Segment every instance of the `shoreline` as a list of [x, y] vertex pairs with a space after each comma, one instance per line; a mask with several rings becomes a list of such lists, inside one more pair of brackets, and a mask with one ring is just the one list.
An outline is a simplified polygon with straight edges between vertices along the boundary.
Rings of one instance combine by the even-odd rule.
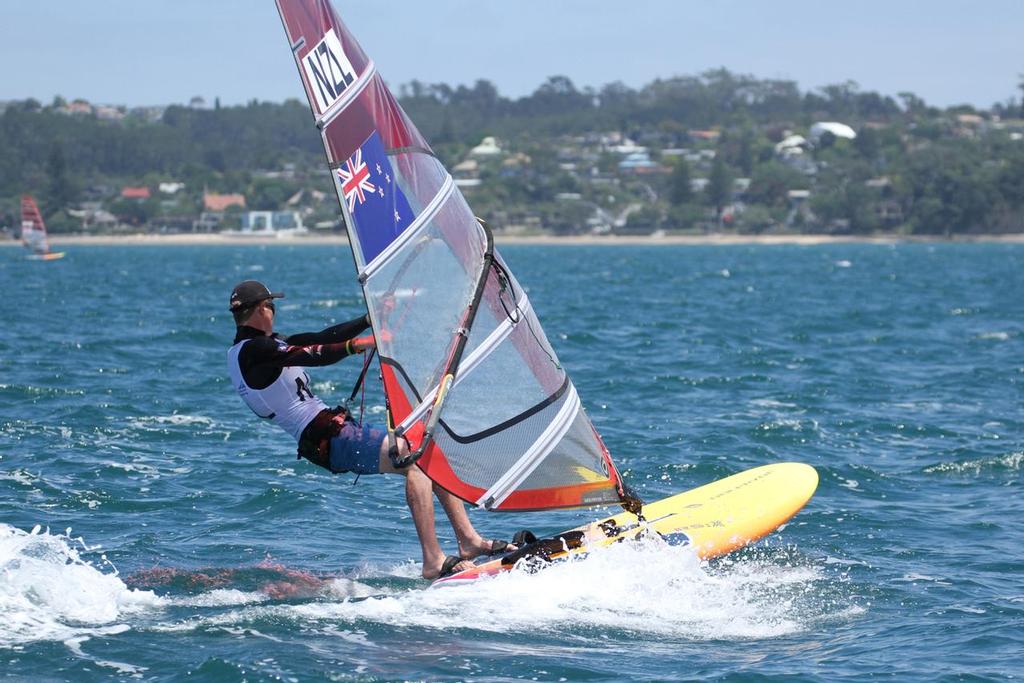
[[[858, 236], [801, 234], [747, 235], [718, 234], [700, 235], [632, 236], [564, 236], [536, 235], [527, 236], [495, 235], [495, 242], [500, 245], [613, 246], [709, 245], [714, 246], [737, 245], [807, 245], [832, 244], [955, 243], [993, 242], [1000, 243], [1024, 243], [1024, 233], [1006, 234], [963, 235], [951, 237], [884, 234]], [[347, 245], [349, 240], [343, 235], [292, 237], [286, 238], [250, 237], [242, 238], [216, 234], [182, 234], [158, 235], [141, 233], [128, 235], [59, 235], [50, 237], [51, 247], [80, 246], [236, 246], [249, 245], [272, 246], [327, 245]], [[22, 247], [19, 240], [0, 241], [0, 247]]]

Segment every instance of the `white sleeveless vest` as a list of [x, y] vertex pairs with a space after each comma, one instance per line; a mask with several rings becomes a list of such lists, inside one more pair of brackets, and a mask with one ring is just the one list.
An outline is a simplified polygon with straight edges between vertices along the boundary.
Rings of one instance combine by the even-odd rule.
[[[318, 413], [327, 408], [326, 404], [311, 392], [309, 376], [302, 367], [283, 367], [279, 378], [267, 387], [262, 389], [253, 389], [246, 384], [239, 367], [238, 358], [242, 346], [250, 340], [246, 339], [228, 349], [228, 369], [233, 384], [243, 400], [258, 417], [271, 420], [298, 440], [304, 428]], [[282, 348], [288, 345], [278, 338], [277, 342]]]

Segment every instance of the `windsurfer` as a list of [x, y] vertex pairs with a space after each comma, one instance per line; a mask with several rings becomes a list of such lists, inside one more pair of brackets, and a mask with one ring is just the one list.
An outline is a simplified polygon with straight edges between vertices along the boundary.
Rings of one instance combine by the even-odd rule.
[[[285, 295], [272, 292], [261, 282], [249, 280], [238, 284], [231, 293], [230, 306], [237, 328], [236, 336], [228, 354], [229, 374], [242, 399], [259, 417], [270, 420], [297, 439], [300, 456], [332, 472], [351, 472], [359, 474], [400, 474], [406, 477], [406, 498], [422, 549], [424, 578], [432, 579], [472, 567], [472, 558], [515, 550], [515, 546], [499, 540], [487, 541], [472, 526], [462, 501], [434, 484], [418, 467], [395, 468], [389, 458], [385, 431], [369, 425], [358, 425], [344, 409], [331, 409], [313, 393], [305, 367], [331, 365], [350, 355], [375, 348], [373, 335], [359, 336], [370, 326], [366, 315], [315, 333], [305, 333], [283, 337], [272, 331], [276, 312], [274, 300]], [[436, 494], [457, 536], [459, 556], [445, 556], [436, 535], [433, 498]], [[398, 440], [399, 457], [408, 453], [407, 443], [402, 439]]]

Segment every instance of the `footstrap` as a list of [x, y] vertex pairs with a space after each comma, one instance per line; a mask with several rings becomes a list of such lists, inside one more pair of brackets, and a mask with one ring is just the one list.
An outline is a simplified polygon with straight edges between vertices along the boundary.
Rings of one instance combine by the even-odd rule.
[[585, 539], [585, 533], [581, 531], [566, 532], [555, 537], [537, 540], [533, 534], [524, 530], [525, 533], [534, 538], [534, 541], [503, 557], [501, 561], [502, 566], [512, 566], [521, 559], [534, 558], [550, 562], [554, 557], [567, 551], [582, 547]]

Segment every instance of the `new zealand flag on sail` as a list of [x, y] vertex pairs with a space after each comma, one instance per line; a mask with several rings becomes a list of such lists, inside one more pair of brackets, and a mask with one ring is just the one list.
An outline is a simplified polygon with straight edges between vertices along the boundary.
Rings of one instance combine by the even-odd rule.
[[414, 218], [411, 208], [398, 183], [379, 134], [375, 130], [351, 157], [337, 168], [336, 172], [349, 213], [354, 221], [354, 226], [365, 262], [368, 263], [381, 252], [407, 228]]

